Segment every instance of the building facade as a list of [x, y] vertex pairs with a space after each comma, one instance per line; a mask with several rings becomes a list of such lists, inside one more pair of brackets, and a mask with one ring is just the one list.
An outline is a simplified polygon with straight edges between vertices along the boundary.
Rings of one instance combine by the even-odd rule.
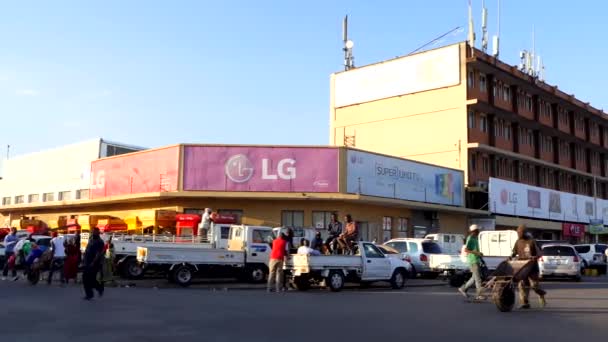
[[332, 212], [342, 216], [350, 212], [359, 224], [362, 239], [381, 241], [392, 237], [421, 235], [438, 231], [465, 233], [470, 216], [485, 216], [485, 211], [467, 209], [464, 205], [464, 175], [462, 171], [364, 151], [339, 147], [291, 146], [174, 145], [100, 159], [91, 162], [88, 199], [13, 204], [0, 206], [0, 214], [8, 218], [8, 222], [20, 217], [46, 222], [50, 224], [72, 220], [92, 222], [91, 217], [109, 219], [135, 227], [144, 228], [154, 226], [159, 214], [166, 218], [168, 213], [200, 213], [206, 208], [214, 208], [218, 213], [235, 215], [239, 223], [257, 225], [326, 228]]
[[[585, 222], [605, 218], [604, 201], [608, 196], [608, 121], [605, 113], [552, 86], [465, 44], [461, 43], [331, 75], [330, 145], [351, 146], [464, 170], [467, 186], [467, 205], [471, 208], [489, 210], [494, 213], [520, 217], [543, 218], [529, 222], [531, 226], [543, 230], [543, 238], [561, 238], [562, 222]], [[534, 199], [522, 211], [509, 201], [509, 193], [492, 193], [492, 179], [508, 181], [539, 190], [538, 209]], [[572, 216], [562, 210], [557, 213], [555, 201], [565, 202], [570, 194], [579, 195], [588, 209], [580, 214], [575, 204]], [[497, 226], [514, 223], [511, 218], [497, 214]], [[505, 198], [514, 207], [508, 211], [497, 209]], [[593, 211], [589, 209], [589, 197], [593, 203]], [[554, 206], [549, 209], [550, 196]]]

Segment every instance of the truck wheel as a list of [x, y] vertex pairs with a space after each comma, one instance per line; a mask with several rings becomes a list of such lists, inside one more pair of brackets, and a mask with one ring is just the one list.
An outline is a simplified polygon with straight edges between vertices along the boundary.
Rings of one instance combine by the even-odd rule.
[[122, 267], [123, 273], [124, 276], [129, 279], [139, 279], [143, 278], [144, 274], [144, 270], [141, 264], [137, 263], [139, 262], [134, 258], [129, 258], [124, 262]]
[[295, 276], [293, 280], [293, 284], [296, 289], [300, 291], [306, 291], [310, 289], [310, 281], [308, 277], [304, 276]]
[[337, 271], [330, 271], [330, 272], [326, 279], [326, 283], [329, 289], [333, 292], [337, 292], [341, 290], [344, 286], [344, 277], [341, 272]]
[[181, 286], [185, 287], [189, 286], [192, 280], [193, 276], [193, 272], [191, 268], [185, 265], [181, 265], [176, 268], [173, 272], [174, 277], [173, 278], [174, 282], [180, 285]]
[[462, 286], [465, 282], [465, 276], [462, 274], [454, 274], [450, 276], [449, 281], [449, 285], [454, 288]]
[[492, 298], [495, 304], [499, 311], [504, 312], [510, 312], [513, 308], [515, 304], [515, 293], [511, 285], [507, 284], [500, 284], [498, 283], [493, 286]]
[[406, 272], [400, 269], [396, 269], [398, 270], [395, 270], [391, 278], [390, 283], [392, 288], [395, 289], [400, 289], [404, 288], [406, 281], [407, 277]]
[[250, 282], [255, 283], [261, 283], [265, 281], [268, 273], [267, 269], [265, 265], [259, 264], [261, 265], [254, 265], [248, 266], [246, 270], [247, 278]]

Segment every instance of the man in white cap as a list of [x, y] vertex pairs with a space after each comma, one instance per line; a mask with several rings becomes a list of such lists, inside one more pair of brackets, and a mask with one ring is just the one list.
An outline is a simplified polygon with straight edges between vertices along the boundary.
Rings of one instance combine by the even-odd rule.
[[465, 298], [469, 298], [467, 292], [469, 288], [473, 287], [474, 284], [476, 288], [476, 295], [475, 300], [483, 300], [486, 298], [481, 295], [482, 289], [482, 282], [480, 270], [480, 265], [482, 254], [479, 249], [478, 236], [480, 232], [479, 225], [474, 224], [469, 227], [469, 235], [467, 238], [465, 246], [465, 252], [467, 256], [467, 261], [470, 266], [472, 276], [467, 283], [462, 286], [458, 290]]

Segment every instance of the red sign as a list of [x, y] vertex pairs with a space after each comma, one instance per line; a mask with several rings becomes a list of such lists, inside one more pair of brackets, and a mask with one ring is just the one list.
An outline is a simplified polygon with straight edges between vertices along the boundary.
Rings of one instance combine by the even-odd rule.
[[563, 223], [562, 228], [563, 226], [563, 236], [566, 237], [583, 237], [585, 232], [585, 225], [577, 223]]
[[113, 196], [155, 192], [176, 191], [178, 183], [179, 146], [174, 146], [166, 148], [132, 153], [93, 161], [91, 167], [91, 179], [90, 198], [93, 199]]

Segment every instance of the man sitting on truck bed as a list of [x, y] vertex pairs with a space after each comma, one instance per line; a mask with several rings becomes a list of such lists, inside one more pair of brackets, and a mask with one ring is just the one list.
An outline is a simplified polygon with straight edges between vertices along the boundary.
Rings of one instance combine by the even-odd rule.
[[345, 217], [346, 222], [344, 231], [338, 238], [338, 242], [342, 250], [342, 251], [346, 251], [350, 254], [355, 254], [352, 247], [352, 243], [356, 241], [358, 237], [358, 229], [355, 222], [352, 220], [352, 216], [348, 213]]
[[320, 251], [313, 249], [309, 247], [310, 245], [309, 241], [306, 239], [302, 239], [301, 242], [301, 246], [297, 249], [297, 254], [306, 255], [318, 256], [321, 255]]

